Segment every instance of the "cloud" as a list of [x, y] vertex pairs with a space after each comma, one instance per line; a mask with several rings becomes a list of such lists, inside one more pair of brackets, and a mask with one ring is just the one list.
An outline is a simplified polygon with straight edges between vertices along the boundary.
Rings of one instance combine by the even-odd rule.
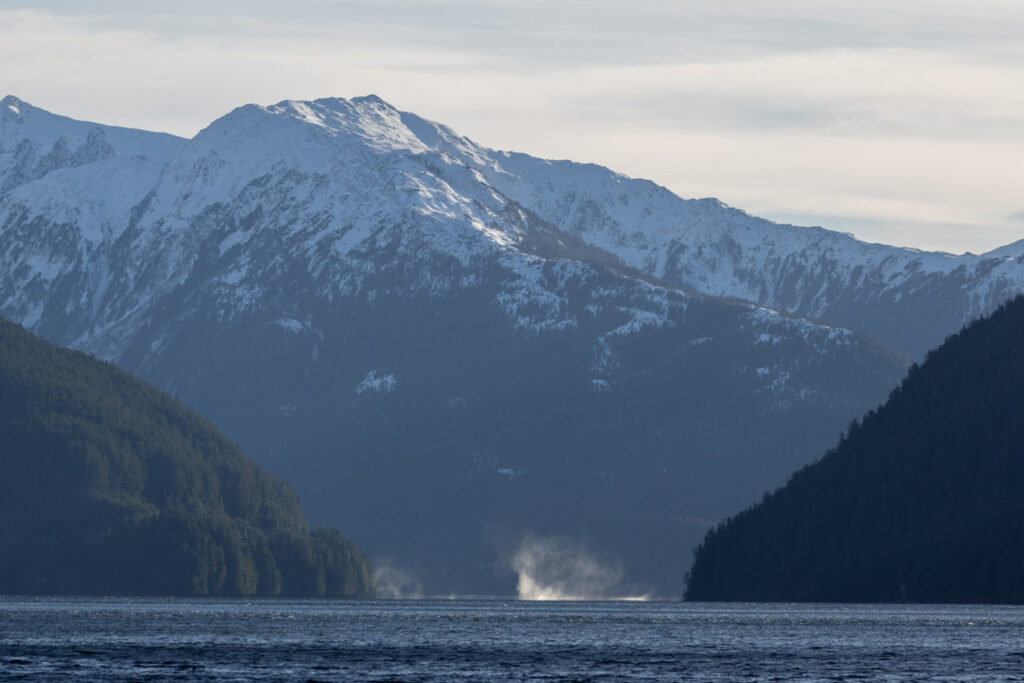
[[562, 0], [556, 3], [545, 0], [310, 0], [287, 4], [265, 0], [207, 2], [178, 0], [174, 3], [140, 3], [127, 0], [100, 0], [84, 3], [67, 0], [7, 0], [7, 8], [34, 11], [99, 26], [138, 30], [161, 36], [251, 36], [267, 42], [325, 38], [352, 44], [403, 44], [414, 50], [458, 49], [463, 52], [500, 55], [541, 68], [603, 64], [629, 65], [686, 61], [709, 61], [832, 49], [905, 48], [962, 52], [1010, 61], [1021, 54], [1020, 36], [1024, 19], [1015, 0], [979, 0], [963, 7], [920, 0], [895, 3], [872, 0], [780, 0], [776, 2], [713, 2], [705, 0]]
[[662, 184], [684, 196], [715, 196], [758, 215], [846, 217], [839, 229], [858, 226], [857, 236], [951, 250], [982, 250], [1012, 237], [1019, 224], [1006, 218], [1019, 207], [1016, 181], [1024, 144], [1024, 14], [1015, 1], [987, 0], [959, 8], [916, 0], [901, 3], [789, 0], [776, 3], [577, 0], [563, 2], [484, 0], [320, 0], [303, 3], [301, 11], [275, 2], [203, 3], [187, 0], [169, 5], [108, 0], [89, 4], [53, 0], [0, 11], [0, 59], [4, 90], [63, 115], [190, 135], [241, 103], [377, 93], [398, 107], [444, 123], [490, 147], [597, 163]]

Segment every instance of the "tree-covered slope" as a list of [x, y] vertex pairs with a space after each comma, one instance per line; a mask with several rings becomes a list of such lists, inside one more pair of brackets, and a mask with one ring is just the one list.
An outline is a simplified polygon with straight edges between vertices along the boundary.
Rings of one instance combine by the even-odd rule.
[[209, 423], [175, 399], [107, 363], [38, 339], [17, 325], [0, 320], [0, 593], [217, 595], [364, 596], [374, 591], [366, 556], [332, 529], [310, 530], [301, 513], [298, 498], [288, 484], [260, 470]]
[[690, 600], [987, 602], [1024, 602], [1024, 298], [1019, 298], [953, 336], [915, 367], [882, 407], [854, 423], [838, 445], [819, 461], [799, 470], [784, 487], [711, 531], [696, 552], [685, 596]]

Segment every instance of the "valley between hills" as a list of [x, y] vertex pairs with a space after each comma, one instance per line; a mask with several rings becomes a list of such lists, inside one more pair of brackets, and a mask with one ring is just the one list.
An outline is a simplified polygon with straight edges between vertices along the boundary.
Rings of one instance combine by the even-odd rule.
[[[524, 595], [586, 598], [641, 596], [705, 599], [1012, 600], [1013, 565], [1001, 560], [969, 570], [952, 562], [928, 573], [946, 542], [990, 530], [992, 547], [1007, 543], [993, 520], [1012, 508], [1017, 434], [998, 430], [1016, 423], [1016, 304], [999, 308], [1024, 291], [1024, 247], [1014, 244], [984, 255], [953, 255], [865, 243], [837, 231], [772, 223], [710, 199], [684, 199], [657, 185], [592, 165], [492, 150], [373, 96], [241, 106], [189, 139], [68, 119], [9, 96], [0, 101], [0, 311], [9, 359], [4, 369], [3, 466], [13, 470], [0, 527], [17, 549], [0, 568], [0, 592], [365, 596]], [[789, 561], [841, 573], [845, 590], [788, 593], [767, 576], [794, 576]], [[723, 568], [755, 567], [755, 539], [791, 548], [790, 561], [771, 556], [759, 579]], [[1003, 390], [984, 423], [966, 401], [928, 399], [988, 391], [994, 383]], [[901, 517], [909, 505], [923, 509], [938, 494], [970, 508]], [[971, 490], [913, 487], [946, 471]], [[857, 539], [855, 558], [837, 556], [836, 539]], [[946, 579], [970, 575], [969, 590], [956, 594]], [[952, 536], [920, 535], [933, 520]], [[940, 432], [957, 453], [931, 449]], [[928, 551], [884, 554], [915, 542]], [[897, 488], [913, 491], [890, 513]], [[57, 570], [81, 564], [82, 575]]]

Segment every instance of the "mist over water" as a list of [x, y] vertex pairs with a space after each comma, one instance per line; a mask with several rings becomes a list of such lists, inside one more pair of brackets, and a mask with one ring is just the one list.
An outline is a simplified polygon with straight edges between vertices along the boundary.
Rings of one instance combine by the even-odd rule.
[[400, 566], [392, 561], [388, 559], [377, 561], [374, 573], [374, 578], [378, 597], [388, 599], [419, 599], [424, 597], [423, 583], [419, 576], [416, 572]]
[[[519, 600], [532, 601], [601, 601], [616, 600], [647, 601], [652, 595], [628, 581], [622, 560], [614, 555], [594, 552], [586, 543], [567, 536], [544, 536], [529, 533], [505, 546], [496, 567], [502, 575], [507, 577], [510, 571], [516, 576], [516, 593]], [[375, 559], [374, 578], [377, 597], [384, 600], [469, 599], [480, 596], [469, 595], [464, 591], [437, 591], [422, 573], [390, 558]], [[504, 591], [491, 597], [508, 596]]]
[[646, 595], [631, 595], [624, 583], [624, 572], [621, 561], [616, 558], [599, 557], [593, 553], [582, 543], [566, 537], [539, 537], [531, 534], [524, 537], [512, 559], [512, 568], [518, 576], [517, 591], [519, 599], [541, 601], [566, 600], [646, 600]]

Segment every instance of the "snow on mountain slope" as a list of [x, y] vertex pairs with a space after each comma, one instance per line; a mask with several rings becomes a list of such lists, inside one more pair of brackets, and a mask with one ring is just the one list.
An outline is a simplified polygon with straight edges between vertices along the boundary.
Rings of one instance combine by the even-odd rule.
[[[598, 167], [546, 162], [486, 150], [446, 129], [369, 97], [241, 106], [186, 141], [72, 122], [7, 99], [4, 138], [29, 151], [1, 158], [10, 187], [0, 192], [0, 313], [53, 340], [95, 353], [164, 386], [211, 418], [260, 462], [295, 481], [318, 521], [339, 523], [378, 555], [425, 561], [438, 591], [501, 592], [491, 534], [535, 530], [591, 538], [612, 553], [631, 558], [634, 574], [669, 595], [703, 522], [747, 503], [819, 452], [850, 419], [879, 401], [904, 369], [907, 359], [870, 337], [744, 302], [687, 292], [638, 269], [657, 249], [640, 258], [608, 236], [631, 215], [680, 215], [716, 209], [706, 202], [683, 202], [649, 182], [630, 181]], [[609, 185], [625, 188], [591, 213], [602, 228], [585, 232], [584, 204], [569, 202], [566, 191], [583, 198]], [[54, 156], [53, 168], [38, 161], [55, 148], [81, 150], [91, 137], [95, 151]], [[643, 221], [633, 228], [667, 239], [677, 227]]]
[[[560, 162], [551, 163], [512, 154], [502, 168], [513, 168], [512, 175], [488, 173], [488, 178], [505, 193], [546, 216], [562, 229], [615, 253], [627, 263], [675, 285], [715, 295], [739, 298], [870, 333], [918, 357], [966, 322], [991, 310], [1024, 288], [1024, 262], [968, 254], [959, 256], [861, 242], [849, 235], [822, 229], [776, 224], [728, 207], [714, 199], [684, 200], [645, 181], [628, 180], [606, 170]], [[564, 178], [586, 179], [565, 184]]]
[[[1, 309], [39, 332], [114, 359], [125, 352], [139, 330], [153, 321], [152, 308], [184, 287], [203, 286], [217, 297], [220, 318], [229, 319], [258, 309], [276, 296], [281, 277], [300, 278], [313, 296], [329, 301], [400, 291], [438, 295], [478, 285], [483, 264], [501, 269], [502, 289], [492, 299], [521, 330], [562, 329], [580, 324], [564, 305], [565, 277], [579, 279], [581, 264], [611, 268], [636, 280], [642, 272], [690, 292], [740, 299], [873, 334], [912, 354], [919, 354], [964, 320], [987, 310], [1024, 286], [1024, 265], [1013, 259], [928, 253], [864, 243], [838, 232], [773, 224], [710, 200], [684, 200], [649, 181], [630, 179], [597, 166], [545, 160], [483, 148], [442, 126], [398, 110], [374, 96], [239, 107], [188, 140], [79, 122], [50, 114], [11, 97], [3, 99], [0, 176], [8, 189], [0, 196], [3, 280], [0, 284]], [[568, 275], [553, 279], [545, 264], [554, 257]], [[635, 325], [658, 318], [640, 311]]]
[[[1018, 261], [1022, 250], [1009, 247], [984, 255], [954, 255], [866, 243], [837, 231], [778, 224], [751, 216], [713, 199], [685, 200], [648, 181], [627, 178], [599, 166], [548, 160], [483, 148], [442, 126], [405, 113], [397, 115], [408, 131], [392, 137], [420, 155], [426, 147], [443, 163], [446, 175], [458, 170], [461, 179], [484, 184], [560, 229], [619, 257], [625, 264], [677, 286], [717, 296], [732, 297], [869, 332], [917, 356], [964, 323], [991, 310], [1024, 288], [1024, 262]], [[463, 187], [455, 177], [452, 185]]]
[[59, 287], [75, 289], [76, 303], [66, 302], [69, 314], [86, 321], [96, 309], [110, 279], [108, 253], [110, 246], [130, 224], [132, 211], [153, 187], [167, 160], [185, 145], [186, 141], [169, 135], [82, 122], [48, 113], [10, 95], [0, 101], [0, 224], [5, 249], [0, 250], [0, 272], [5, 273], [0, 289], [8, 313], [28, 326], [46, 330], [44, 311], [55, 304], [49, 295]]
[[39, 179], [56, 170], [77, 167], [105, 159], [146, 159], [163, 161], [185, 144], [184, 140], [171, 135], [88, 123], [52, 114], [11, 96], [0, 99], [0, 195], [28, 182]]
[[[648, 181], [630, 179], [598, 166], [546, 160], [483, 148], [446, 127], [397, 110], [374, 96], [351, 100], [286, 101], [266, 108], [248, 104], [221, 118], [187, 143], [172, 137], [82, 123], [55, 116], [8, 96], [0, 107], [0, 188], [8, 190], [60, 168], [72, 168], [102, 159], [147, 157], [148, 169], [122, 170], [109, 186], [125, 188], [118, 197], [68, 185], [103, 182], [94, 171], [8, 198], [9, 203], [57, 213], [48, 219], [59, 222], [74, 218], [60, 211], [112, 213], [119, 217], [87, 216], [76, 223], [117, 233], [127, 206], [139, 206], [141, 190], [152, 182], [152, 170], [171, 157], [145, 208], [133, 257], [154, 251], [163, 255], [168, 287], [181, 283], [201, 237], [184, 229], [211, 208], [251, 194], [251, 209], [267, 210], [264, 184], [275, 179], [283, 201], [299, 200], [318, 227], [303, 226], [306, 247], [323, 250], [328, 241], [342, 258], [370, 237], [403, 245], [408, 253], [428, 248], [467, 262], [475, 252], [495, 246], [529, 252], [530, 236], [509, 215], [520, 211], [620, 259], [626, 265], [677, 286], [715, 296], [732, 297], [869, 332], [917, 356], [960, 325], [1024, 289], [1024, 266], [1016, 251], [957, 256], [864, 243], [840, 232], [770, 223], [711, 199], [685, 200]], [[428, 220], [429, 229], [398, 235], [385, 227], [407, 220], [401, 211]], [[69, 192], [97, 197], [76, 208], [60, 195]], [[234, 244], [244, 241], [251, 232], [243, 227], [227, 239]], [[150, 295], [167, 288], [147, 283]], [[345, 277], [350, 288], [358, 277]]]
[[[280, 305], [282, 281], [307, 298], [329, 302], [399, 293], [439, 296], [484, 285], [483, 271], [500, 286], [488, 295], [519, 331], [569, 330], [587, 322], [567, 305], [568, 290], [591, 278], [595, 266], [620, 272], [619, 292], [589, 292], [586, 306], [596, 310], [627, 290], [634, 303], [619, 307], [628, 317], [596, 336], [596, 368], [613, 366], [609, 341], [667, 321], [667, 290], [639, 281], [628, 265], [663, 277], [669, 268], [659, 244], [678, 239], [679, 226], [699, 214], [708, 223], [721, 206], [707, 202], [684, 202], [650, 182], [629, 180], [601, 168], [489, 151], [443, 127], [394, 108], [372, 96], [350, 100], [287, 101], [267, 107], [246, 104], [214, 122], [190, 140], [82, 123], [50, 114], [10, 97], [3, 102], [4, 179], [11, 188], [0, 196], [0, 266], [7, 275], [0, 284], [0, 310], [49, 337], [117, 360], [177, 297], [208, 302], [224, 322]], [[818, 335], [807, 321], [789, 321], [787, 334]], [[158, 354], [169, 329], [152, 334], [150, 354]], [[716, 294], [736, 295], [720, 281]], [[631, 242], [619, 233], [629, 223]]]
[[1024, 239], [1022, 239], [985, 253], [983, 256], [990, 258], [997, 258], [1014, 260], [1024, 256]]
[[[226, 115], [189, 141], [85, 124], [57, 117], [12, 98], [4, 99], [4, 153], [0, 170], [10, 188], [0, 198], [0, 212], [7, 248], [0, 264], [7, 273], [5, 309], [31, 326], [39, 324], [50, 293], [60, 290], [67, 301], [60, 309], [77, 317], [77, 331], [64, 341], [116, 355], [140, 320], [134, 316], [147, 305], [181, 286], [210, 254], [203, 251], [211, 234], [219, 234], [218, 251], [240, 256], [220, 273], [227, 314], [254, 303], [272, 278], [248, 257], [247, 242], [272, 240], [280, 251], [302, 259], [330, 296], [358, 291], [362, 275], [380, 269], [363, 258], [368, 250], [397, 249], [407, 258], [394, 266], [408, 270], [416, 259], [455, 259], [464, 266], [491, 246], [507, 246], [511, 239], [493, 224], [501, 222], [499, 201], [490, 191], [457, 193], [415, 154], [427, 150], [401, 123], [399, 114], [374, 98], [282, 104], [266, 108], [249, 105]], [[454, 283], [424, 269], [420, 286], [440, 290]], [[528, 266], [518, 288], [531, 289]]]
[[[241, 106], [188, 140], [78, 122], [54, 116], [12, 97], [3, 99], [3, 151], [18, 150], [1, 169], [11, 187], [0, 196], [0, 310], [39, 333], [114, 360], [131, 355], [139, 369], [156, 363], [187, 316], [208, 308], [222, 326], [256, 315], [302, 320], [296, 301], [336, 305], [349, 299], [369, 303], [386, 296], [444, 297], [469, 290], [485, 297], [518, 332], [585, 330], [593, 337], [592, 379], [605, 383], [617, 373], [616, 348], [629, 336], [678, 325], [692, 296], [644, 280], [641, 270], [670, 280], [672, 246], [701, 227], [710, 234], [721, 212], [742, 220], [753, 245], [762, 223], [710, 201], [682, 201], [651, 182], [628, 179], [602, 168], [492, 152], [442, 126], [396, 110], [376, 96]], [[763, 311], [757, 304], [734, 304], [730, 312], [750, 346], [798, 338], [808, 357], [755, 368], [763, 386], [800, 395], [797, 365], [812, 366], [855, 338], [848, 333]], [[716, 294], [757, 296], [730, 288], [729, 271], [709, 260], [697, 283]], [[602, 330], [592, 327], [603, 309], [615, 310], [614, 324]], [[613, 288], [598, 274], [608, 269], [615, 274]], [[858, 244], [840, 235], [852, 255]]]
[[[536, 331], [576, 324], [562, 312], [559, 278], [540, 274], [544, 258], [536, 250], [613, 262], [615, 258], [551, 232], [553, 228], [496, 193], [464, 159], [480, 164], [487, 159], [473, 144], [454, 138], [449, 131], [430, 136], [431, 126], [372, 97], [349, 101], [284, 102], [270, 107], [244, 106], [226, 115], [165, 157], [104, 158], [46, 174], [0, 196], [0, 212], [7, 248], [1, 264], [12, 275], [0, 289], [6, 311], [45, 334], [44, 310], [58, 311], [65, 332], [61, 340], [114, 358], [124, 351], [134, 331], [147, 322], [146, 309], [181, 287], [202, 268], [212, 267], [208, 284], [218, 293], [222, 315], [229, 318], [260, 306], [285, 270], [299, 268], [312, 278], [318, 297], [373, 296], [370, 280], [398, 283], [407, 291], [425, 291], [435, 295], [474, 284], [480, 264], [493, 261], [503, 269], [506, 285], [494, 298], [520, 328]], [[19, 103], [36, 141], [54, 137], [42, 124], [48, 121], [65, 136], [84, 127]], [[114, 139], [117, 133], [93, 126], [92, 139]], [[579, 267], [573, 260], [560, 267], [567, 272]]]

